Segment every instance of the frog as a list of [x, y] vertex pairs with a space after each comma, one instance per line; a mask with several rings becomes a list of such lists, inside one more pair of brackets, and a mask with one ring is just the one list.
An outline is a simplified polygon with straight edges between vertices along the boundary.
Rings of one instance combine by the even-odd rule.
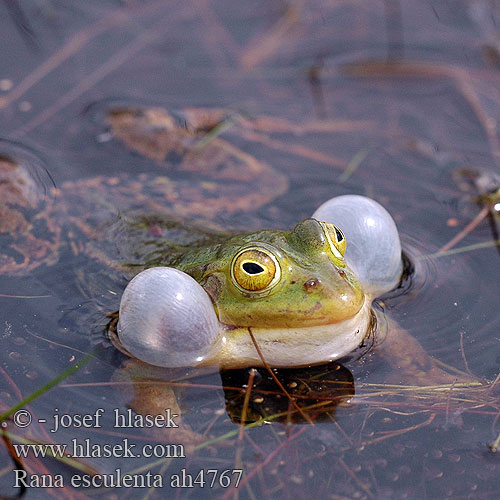
[[[207, 365], [217, 363], [220, 368], [240, 368], [262, 364], [248, 333], [250, 329], [265, 352], [265, 358], [271, 366], [300, 366], [336, 359], [356, 348], [364, 338], [369, 317], [369, 302], [357, 277], [344, 260], [345, 236], [337, 226], [310, 218], [299, 223], [290, 231], [266, 230], [227, 238], [217, 243], [196, 247], [192, 246], [172, 252], [158, 264], [168, 265], [194, 279], [176, 284], [180, 274], [174, 272], [171, 281], [165, 274], [170, 268], [151, 267], [131, 282], [123, 296], [119, 315], [118, 338], [136, 353], [140, 351], [139, 341], [156, 346], [152, 352], [141, 353], [142, 358], [154, 364], [174, 367], [180, 363]], [[210, 329], [207, 318], [213, 319], [223, 338], [213, 340], [221, 344], [219, 352], [209, 352], [204, 360], [203, 334]], [[187, 347], [195, 358], [191, 359], [175, 349], [176, 338], [162, 339], [162, 326], [180, 323], [173, 336], [182, 338], [181, 346]], [[201, 295], [192, 301], [205, 307], [198, 315], [186, 304], [192, 288]], [[196, 347], [192, 352], [189, 346], [191, 340]], [[156, 302], [160, 311], [153, 309]], [[158, 329], [150, 328], [153, 323]]]

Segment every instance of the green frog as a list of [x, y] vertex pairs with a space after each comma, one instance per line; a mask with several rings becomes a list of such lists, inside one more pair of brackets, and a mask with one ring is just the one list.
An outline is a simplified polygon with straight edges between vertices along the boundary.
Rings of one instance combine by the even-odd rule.
[[375, 297], [397, 285], [402, 271], [401, 248], [396, 226], [388, 212], [375, 201], [361, 196], [350, 195], [334, 198], [320, 207], [311, 218], [302, 221], [290, 231], [267, 230], [230, 237], [208, 245], [177, 247], [163, 258], [162, 266], [149, 268], [136, 276], [129, 284], [122, 297], [116, 343], [121, 349], [150, 364], [166, 367], [217, 365], [221, 369], [260, 366], [265, 362], [274, 367], [291, 367], [311, 365], [335, 360], [351, 352], [364, 342], [371, 322], [371, 303]]

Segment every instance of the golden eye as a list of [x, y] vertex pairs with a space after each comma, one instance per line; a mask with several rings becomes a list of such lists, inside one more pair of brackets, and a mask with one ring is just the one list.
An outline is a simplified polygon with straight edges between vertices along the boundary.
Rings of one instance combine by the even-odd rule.
[[331, 250], [334, 256], [342, 261], [344, 257], [346, 246], [346, 242], [345, 237], [343, 233], [338, 227], [333, 224], [324, 222], [320, 222], [324, 232], [329, 244]]
[[237, 286], [245, 291], [261, 291], [269, 289], [277, 283], [281, 275], [281, 271], [278, 263], [274, 255], [262, 248], [247, 248], [236, 255], [233, 261], [231, 272], [231, 276], [234, 282]]

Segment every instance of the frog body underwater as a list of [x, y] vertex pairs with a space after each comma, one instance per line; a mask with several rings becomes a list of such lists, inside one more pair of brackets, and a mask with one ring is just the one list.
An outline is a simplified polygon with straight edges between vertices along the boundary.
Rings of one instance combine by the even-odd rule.
[[[402, 271], [400, 242], [396, 227], [389, 213], [375, 201], [359, 196], [350, 195], [334, 198], [320, 207], [312, 218], [302, 221], [291, 231], [265, 231], [235, 236], [212, 245], [186, 248], [168, 257], [169, 267], [150, 268], [136, 276], [126, 289], [122, 298], [118, 331], [119, 348], [150, 364], [168, 367], [216, 365], [220, 368], [237, 368], [262, 365], [262, 357], [270, 366], [285, 367], [311, 365], [340, 358], [358, 347], [363, 341], [369, 329], [371, 302], [377, 295], [393, 288], [398, 282]], [[262, 352], [257, 352], [250, 331]]]

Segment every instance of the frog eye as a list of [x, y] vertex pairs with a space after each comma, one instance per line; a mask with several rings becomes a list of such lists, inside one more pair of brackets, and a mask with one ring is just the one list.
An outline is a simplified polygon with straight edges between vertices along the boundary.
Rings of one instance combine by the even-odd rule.
[[266, 249], [259, 247], [252, 247], [244, 250], [237, 254], [233, 260], [231, 271], [231, 277], [236, 286], [244, 291], [262, 291], [270, 289], [278, 282], [281, 275], [281, 269], [275, 257]]
[[338, 227], [333, 224], [329, 223], [322, 222], [320, 223], [323, 228], [324, 233], [328, 241], [331, 250], [334, 256], [339, 259], [343, 260], [345, 252], [346, 246], [346, 242], [345, 237], [343, 233]]

